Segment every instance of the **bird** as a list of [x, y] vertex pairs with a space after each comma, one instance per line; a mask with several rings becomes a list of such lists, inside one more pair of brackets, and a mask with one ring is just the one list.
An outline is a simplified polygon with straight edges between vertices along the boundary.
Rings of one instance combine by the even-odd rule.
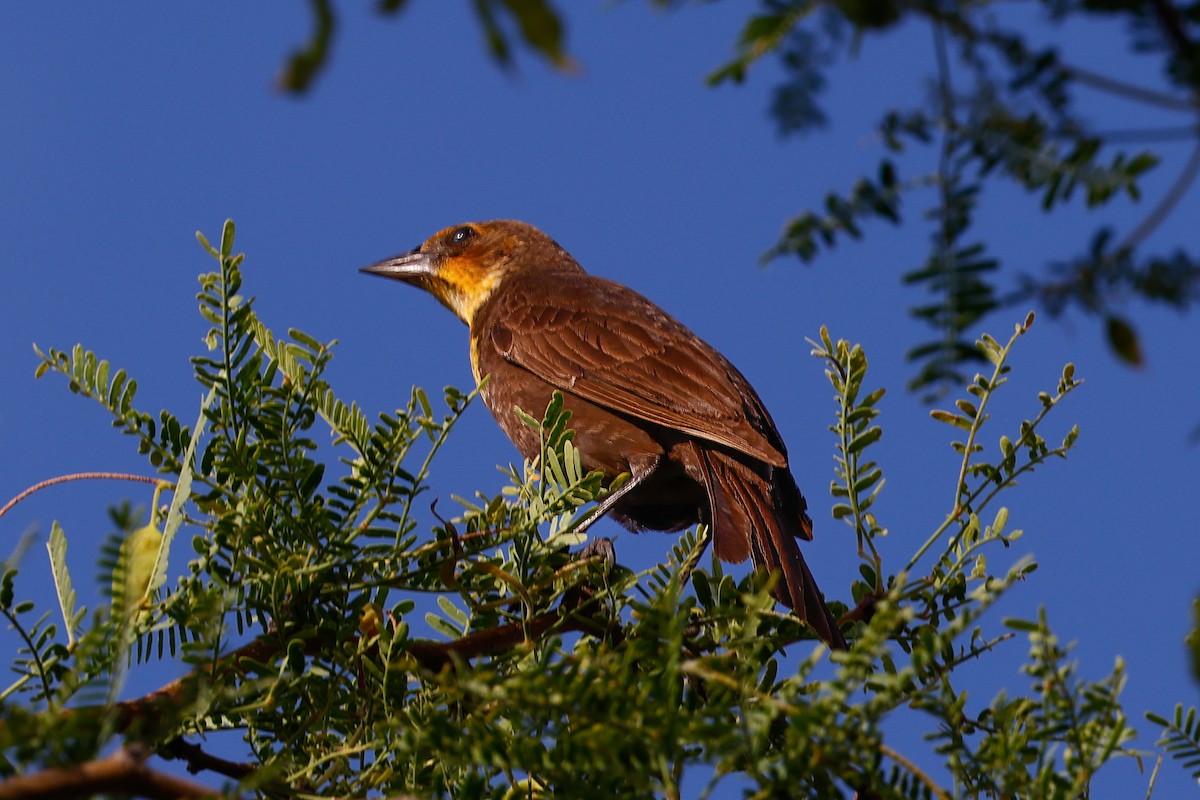
[[472, 371], [486, 406], [525, 459], [541, 454], [541, 433], [524, 422], [520, 412], [541, 414], [557, 391], [563, 395], [583, 468], [600, 471], [609, 479], [628, 474], [584, 519], [581, 529], [606, 514], [630, 530], [679, 531], [701, 522], [709, 526], [715, 552], [724, 562], [739, 563], [751, 559], [756, 570], [778, 574], [772, 593], [831, 648], [846, 649], [846, 643], [802, 555], [797, 540], [812, 540], [812, 524], [804, 497], [789, 467], [787, 450], [775, 424], [750, 382], [718, 351], [649, 299], [620, 283], [587, 273], [565, 248], [535, 226], [514, 219], [462, 223], [441, 230], [410, 251], [364, 267], [361, 272], [398, 280], [425, 290], [468, 325]]

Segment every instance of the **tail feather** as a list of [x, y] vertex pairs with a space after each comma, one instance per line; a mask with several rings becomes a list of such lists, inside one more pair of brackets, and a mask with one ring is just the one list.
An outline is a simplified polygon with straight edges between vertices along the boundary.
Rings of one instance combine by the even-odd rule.
[[710, 520], [716, 554], [723, 560], [738, 563], [751, 556], [756, 569], [780, 574], [774, 589], [775, 597], [809, 625], [819, 637], [834, 649], [847, 649], [846, 644], [799, 549], [797, 538], [811, 539], [811, 522], [805, 512], [805, 502], [789, 472], [764, 465], [770, 479], [748, 465], [722, 452], [696, 448], [704, 464], [705, 480], [711, 506]]

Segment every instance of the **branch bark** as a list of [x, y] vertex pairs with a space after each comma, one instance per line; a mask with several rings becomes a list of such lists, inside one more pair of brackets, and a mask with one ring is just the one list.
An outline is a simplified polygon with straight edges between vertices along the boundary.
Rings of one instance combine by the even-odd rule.
[[142, 748], [136, 746], [122, 747], [110, 756], [71, 767], [47, 769], [30, 775], [14, 777], [0, 783], [0, 800], [72, 800], [102, 793], [120, 793], [161, 800], [190, 800], [218, 796], [219, 792], [194, 782], [157, 771], [145, 766], [146, 754]]

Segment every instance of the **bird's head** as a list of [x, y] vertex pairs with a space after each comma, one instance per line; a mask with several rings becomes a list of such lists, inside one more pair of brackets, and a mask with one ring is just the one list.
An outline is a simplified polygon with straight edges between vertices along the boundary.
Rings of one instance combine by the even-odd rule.
[[551, 238], [533, 226], [518, 221], [500, 220], [496, 221], [464, 223], [441, 230], [415, 249], [364, 268], [363, 272], [399, 280], [425, 289], [470, 326], [478, 309], [505, 279], [518, 271], [537, 270], [549, 273], [558, 270], [580, 271], [580, 267], [568, 253]]

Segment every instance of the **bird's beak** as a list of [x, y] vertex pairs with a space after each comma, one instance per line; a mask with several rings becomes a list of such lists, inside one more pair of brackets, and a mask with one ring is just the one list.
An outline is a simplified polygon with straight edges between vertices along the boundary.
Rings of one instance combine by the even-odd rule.
[[387, 259], [360, 269], [362, 272], [403, 281], [409, 283], [418, 283], [430, 277], [433, 273], [433, 269], [429, 255], [416, 250]]

